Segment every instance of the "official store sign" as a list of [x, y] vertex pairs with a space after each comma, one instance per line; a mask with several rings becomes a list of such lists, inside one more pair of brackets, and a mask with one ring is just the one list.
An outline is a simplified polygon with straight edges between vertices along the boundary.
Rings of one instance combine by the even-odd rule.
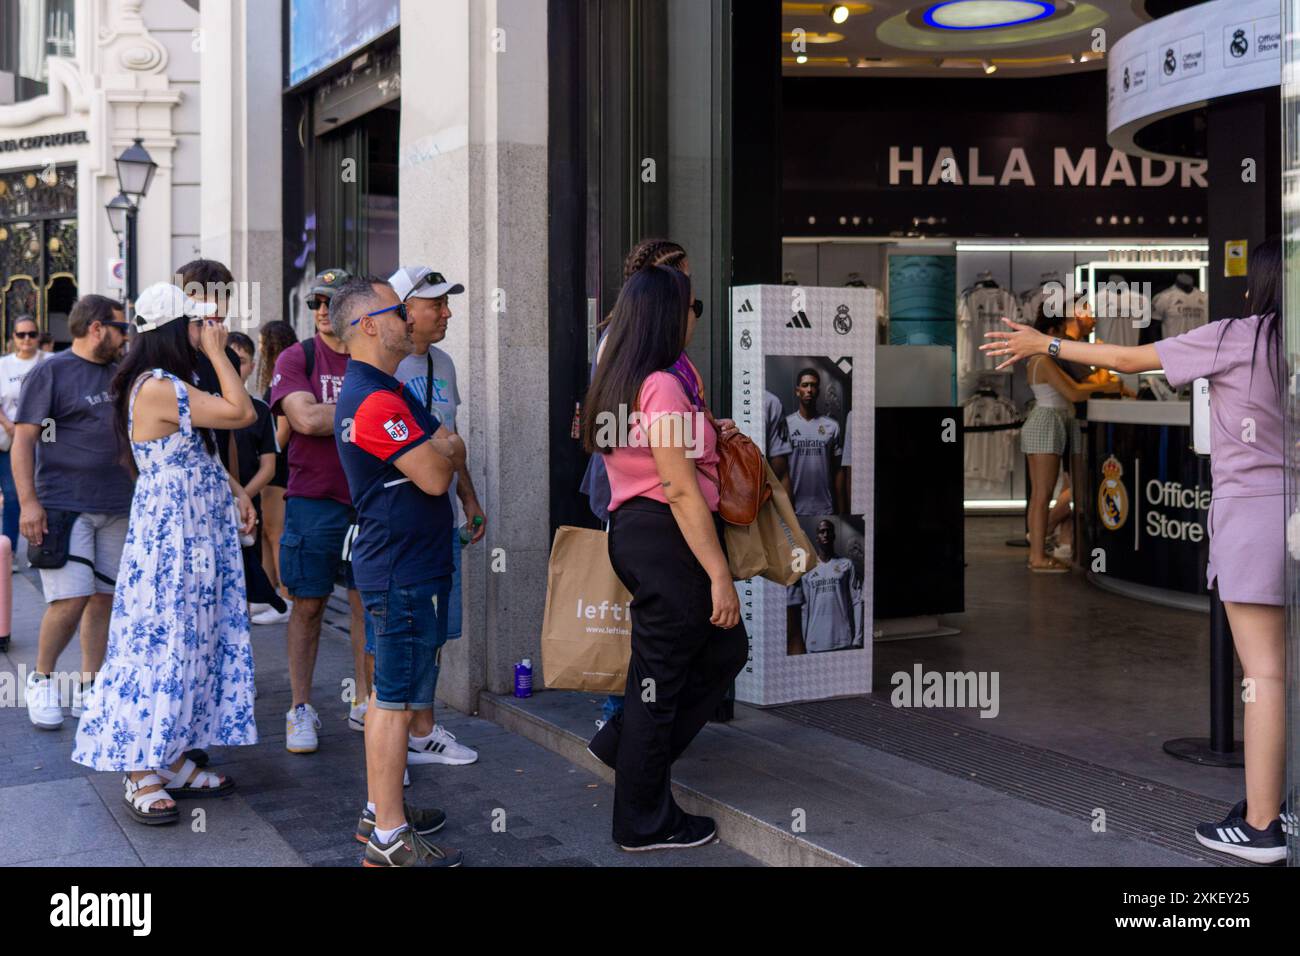
[[1281, 24], [1277, 0], [1212, 0], [1142, 25], [1115, 42], [1108, 58], [1108, 140], [1114, 147], [1140, 155], [1149, 155], [1134, 143], [1137, 132], [1158, 119], [1201, 106], [1212, 99], [1278, 86], [1281, 81]]

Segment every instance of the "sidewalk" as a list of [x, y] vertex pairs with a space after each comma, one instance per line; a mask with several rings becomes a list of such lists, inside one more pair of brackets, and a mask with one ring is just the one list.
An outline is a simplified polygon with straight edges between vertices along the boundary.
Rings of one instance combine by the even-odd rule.
[[[308, 756], [284, 751], [284, 714], [289, 704], [284, 625], [253, 628], [258, 690], [259, 745], [213, 752], [213, 764], [238, 782], [236, 793], [217, 800], [181, 802], [182, 822], [174, 827], [146, 827], [135, 822], [125, 810], [120, 774], [95, 773], [70, 761], [76, 723], [69, 717], [60, 732], [40, 731], [31, 726], [19, 692], [17, 704], [0, 709], [0, 866], [125, 866], [211, 865], [230, 866], [358, 865], [361, 849], [351, 836], [364, 801], [363, 735], [348, 729], [340, 687], [352, 668], [347, 636], [326, 625], [317, 665], [313, 699], [323, 722], [320, 751]], [[467, 866], [751, 866], [755, 860], [722, 842], [686, 853], [625, 854], [609, 838], [612, 786], [553, 753], [486, 720], [463, 715], [439, 705], [439, 722], [480, 753], [480, 761], [467, 767], [421, 766], [412, 768], [407, 799], [419, 806], [442, 806], [450, 820], [436, 841], [464, 850]], [[8, 654], [0, 654], [0, 675], [15, 675], [34, 664], [38, 624], [44, 605], [32, 571], [15, 574], [13, 640]], [[79, 649], [75, 639], [59, 662], [60, 670], [79, 667]], [[505, 832], [493, 832], [493, 821], [504, 816]]]

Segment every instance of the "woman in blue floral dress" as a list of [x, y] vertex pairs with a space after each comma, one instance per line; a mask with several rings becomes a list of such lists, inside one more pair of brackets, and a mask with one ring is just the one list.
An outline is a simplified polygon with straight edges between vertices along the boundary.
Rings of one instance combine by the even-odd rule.
[[[239, 537], [252, 530], [255, 513], [216, 457], [212, 429], [237, 429], [254, 421], [254, 407], [225, 351], [227, 333], [211, 304], [188, 299], [179, 288], [164, 284], [148, 288], [137, 302], [136, 337], [113, 385], [119, 433], [129, 443], [138, 475], [114, 598], [107, 654], [78, 727], [73, 760], [97, 770], [124, 772], [125, 800], [133, 817], [146, 825], [178, 821], [176, 798], [215, 795], [230, 791], [233, 781], [197, 768], [184, 752], [194, 748], [255, 744], [253, 665]], [[215, 367], [224, 397], [208, 394], [193, 386], [198, 347]]]

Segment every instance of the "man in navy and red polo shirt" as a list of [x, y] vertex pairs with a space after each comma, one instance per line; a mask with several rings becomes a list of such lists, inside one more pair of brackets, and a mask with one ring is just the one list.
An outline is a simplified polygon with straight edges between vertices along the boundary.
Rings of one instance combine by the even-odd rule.
[[352, 548], [352, 573], [374, 633], [374, 681], [365, 724], [368, 804], [358, 825], [357, 838], [367, 844], [364, 861], [367, 866], [457, 866], [461, 852], [436, 848], [424, 838], [446, 823], [442, 811], [405, 808], [402, 789], [409, 735], [423, 736], [432, 731], [436, 649], [445, 638], [452, 569], [453, 514], [447, 493], [453, 476], [464, 463], [464, 444], [419, 403], [409, 403], [394, 373], [400, 361], [413, 351], [412, 326], [394, 290], [383, 279], [351, 279], [335, 292], [330, 305], [330, 323], [351, 354], [335, 417], [335, 438], [357, 516], [357, 531]]

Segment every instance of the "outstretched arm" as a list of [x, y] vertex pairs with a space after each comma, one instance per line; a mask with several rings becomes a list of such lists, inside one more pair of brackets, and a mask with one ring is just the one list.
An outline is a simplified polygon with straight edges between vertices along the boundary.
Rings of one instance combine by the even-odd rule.
[[[1163, 365], [1154, 345], [1128, 347], [1099, 343], [1088, 343], [1062, 339], [1059, 357], [1068, 361], [1110, 369], [1122, 373], [1132, 373], [1157, 370]], [[991, 341], [979, 347], [983, 352], [1005, 359], [997, 368], [1006, 368], [1018, 361], [1036, 355], [1046, 355], [1053, 338], [1026, 325], [1003, 318], [1010, 331], [985, 332], [985, 337]]]

